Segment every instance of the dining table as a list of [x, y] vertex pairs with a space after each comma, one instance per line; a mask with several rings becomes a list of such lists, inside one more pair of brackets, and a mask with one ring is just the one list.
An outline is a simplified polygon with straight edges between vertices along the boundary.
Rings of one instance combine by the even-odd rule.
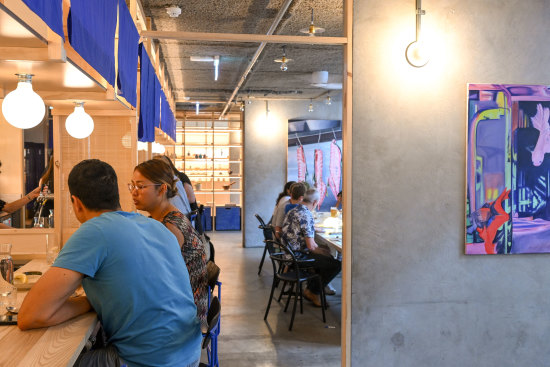
[[[0, 367], [20, 367], [49, 366], [54, 367], [73, 366], [75, 362], [91, 336], [97, 329], [99, 321], [95, 312], [89, 312], [57, 325], [44, 328], [22, 331], [15, 325], [0, 325]], [[27, 273], [31, 274], [44, 273], [50, 268], [45, 259], [33, 259], [16, 271], [14, 275]], [[31, 286], [36, 282], [39, 276], [33, 275], [26, 284], [18, 284], [17, 303], [17, 308], [20, 307]], [[0, 314], [5, 314], [7, 310], [0, 310]]]
[[342, 252], [342, 221], [340, 212], [334, 218], [330, 212], [318, 212], [314, 214], [315, 226], [315, 242], [319, 245], [323, 245], [340, 253]]

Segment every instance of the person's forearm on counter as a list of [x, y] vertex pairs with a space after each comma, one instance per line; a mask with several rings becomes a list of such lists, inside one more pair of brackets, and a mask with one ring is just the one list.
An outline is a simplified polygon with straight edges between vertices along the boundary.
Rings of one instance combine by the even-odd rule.
[[83, 274], [67, 269], [56, 267], [51, 267], [38, 281], [31, 289], [26, 296], [20, 309], [18, 317], [18, 327], [22, 330], [51, 326], [58, 324], [91, 310], [91, 306], [86, 297], [69, 298], [80, 285], [83, 278]]
[[18, 321], [18, 326], [21, 330], [25, 330], [38, 328], [47, 327], [59, 324], [87, 312], [91, 310], [91, 306], [86, 296], [81, 296], [79, 297], [73, 297], [66, 300], [53, 314], [48, 316], [46, 313], [42, 314], [38, 312], [32, 315], [24, 314], [24, 317], [19, 316]]

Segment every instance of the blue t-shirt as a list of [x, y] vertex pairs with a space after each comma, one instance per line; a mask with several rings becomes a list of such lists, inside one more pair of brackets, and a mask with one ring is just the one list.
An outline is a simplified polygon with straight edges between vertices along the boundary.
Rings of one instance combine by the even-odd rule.
[[121, 357], [134, 367], [151, 366], [178, 366], [190, 364], [200, 358], [202, 337], [187, 270], [177, 239], [162, 223], [135, 213], [118, 211], [105, 213], [87, 221], [72, 235], [60, 252], [53, 266], [72, 270], [84, 274], [83, 287], [90, 303], [96, 312], [109, 339], [117, 348]]
[[291, 210], [297, 207], [300, 204], [293, 204], [289, 202], [285, 207], [285, 214], [286, 214]]

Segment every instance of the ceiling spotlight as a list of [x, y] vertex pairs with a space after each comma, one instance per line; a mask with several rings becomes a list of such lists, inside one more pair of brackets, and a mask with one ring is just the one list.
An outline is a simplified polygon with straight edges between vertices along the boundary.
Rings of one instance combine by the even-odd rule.
[[172, 18], [178, 18], [182, 11], [178, 6], [174, 5], [167, 8], [166, 9], [167, 14]]
[[311, 12], [311, 22], [308, 28], [301, 29], [300, 32], [302, 33], [309, 34], [309, 36], [315, 36], [315, 34], [323, 33], [325, 30], [325, 29], [320, 27], [316, 27], [314, 24], [314, 11], [312, 7]]
[[196, 109], [196, 113], [197, 115], [199, 114], [199, 110], [200, 104], [199, 102], [196, 102], [196, 107], [195, 105]]
[[313, 106], [312, 99], [310, 99], [310, 103], [308, 107], [308, 112], [313, 112], [314, 110]]
[[327, 95], [326, 102], [325, 101], [326, 105], [331, 105], [332, 101], [330, 95]]
[[282, 46], [283, 54], [283, 56], [279, 59], [275, 59], [274, 61], [278, 63], [281, 63], [280, 67], [281, 71], [285, 72], [286, 71], [288, 70], [288, 62], [294, 61], [293, 60], [286, 57], [286, 46]]

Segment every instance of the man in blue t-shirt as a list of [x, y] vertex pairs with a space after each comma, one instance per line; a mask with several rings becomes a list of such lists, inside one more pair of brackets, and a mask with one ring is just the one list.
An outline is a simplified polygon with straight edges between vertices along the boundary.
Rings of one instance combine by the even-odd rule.
[[[98, 160], [85, 160], [76, 165], [69, 175], [68, 182], [74, 214], [82, 225], [68, 240], [53, 265], [33, 287], [26, 297], [20, 309], [18, 325], [22, 330], [55, 325], [91, 310], [95, 310], [108, 338], [109, 348], [115, 347], [120, 357], [131, 366], [197, 366], [200, 358], [202, 338], [187, 269], [176, 238], [162, 223], [135, 213], [120, 211], [117, 177], [112, 167], [106, 163]], [[70, 297], [82, 283], [86, 296]], [[138, 190], [152, 189], [155, 187], [142, 187]]]

